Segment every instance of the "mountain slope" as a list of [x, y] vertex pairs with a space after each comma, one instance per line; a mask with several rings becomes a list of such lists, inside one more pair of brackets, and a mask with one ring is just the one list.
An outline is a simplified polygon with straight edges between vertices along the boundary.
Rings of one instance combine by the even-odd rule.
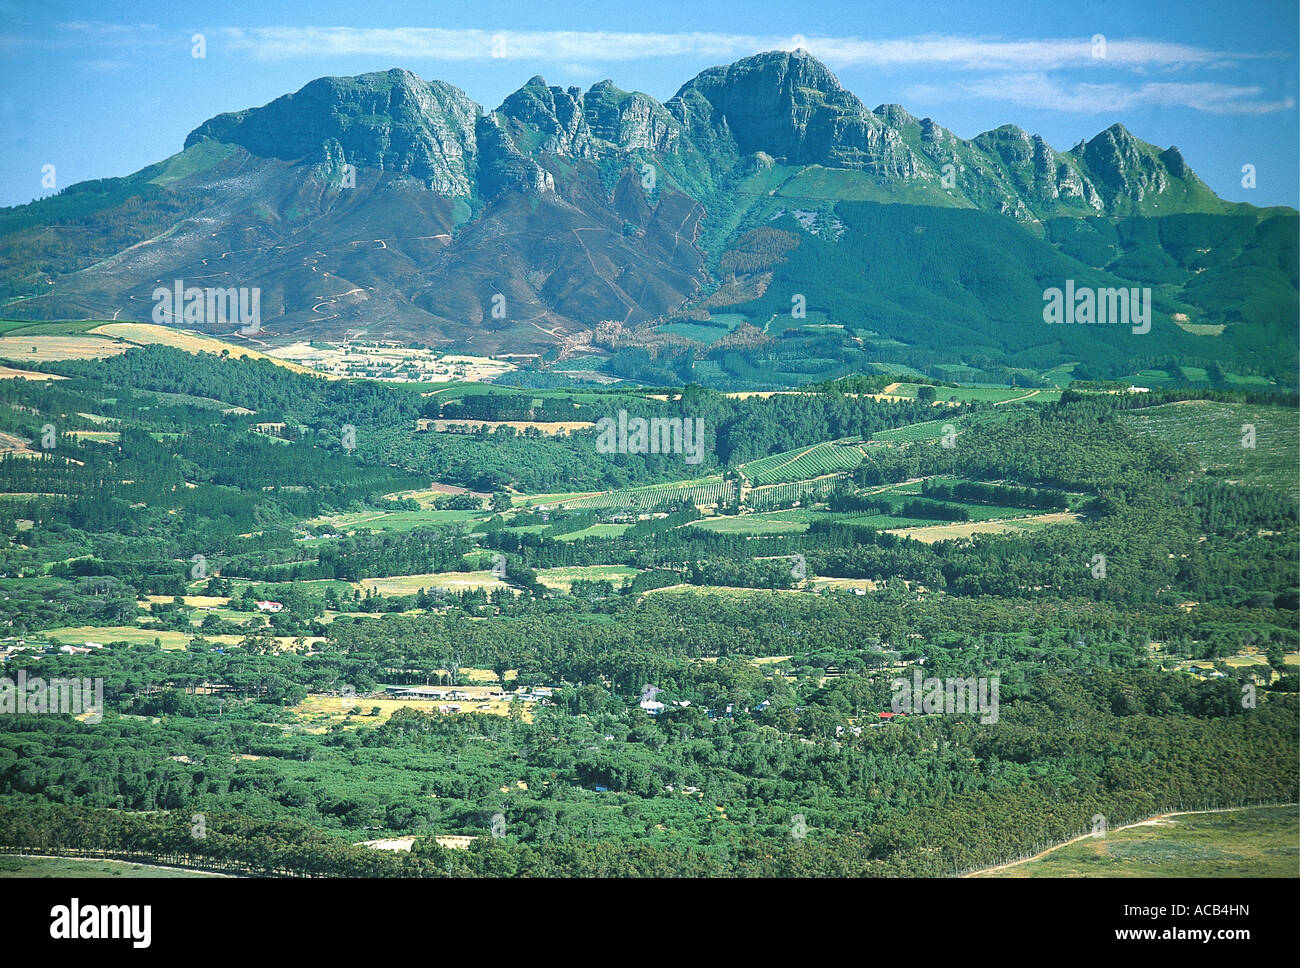
[[[870, 110], [811, 55], [798, 51], [764, 53], [699, 73], [666, 102], [601, 81], [588, 90], [555, 87], [536, 76], [489, 113], [453, 86], [397, 69], [350, 78], [322, 78], [263, 107], [219, 115], [196, 127], [178, 155], [131, 176], [72, 186], [55, 197], [0, 212], [0, 258], [5, 314], [23, 318], [96, 317], [150, 319], [159, 286], [259, 287], [264, 340], [336, 337], [354, 331], [489, 352], [548, 354], [641, 347], [690, 375], [696, 356], [742, 363], [782, 332], [786, 341], [817, 337], [805, 362], [863, 360], [865, 354], [914, 366], [954, 365], [975, 354], [991, 366], [1044, 370], [1099, 354], [1106, 367], [1121, 365], [1113, 335], [1044, 331], [1041, 294], [1068, 272], [1114, 286], [1153, 286], [1157, 293], [1156, 337], [1124, 349], [1130, 357], [1208, 357], [1279, 376], [1296, 357], [1283, 321], [1295, 317], [1295, 213], [1223, 202], [1198, 179], [1178, 149], [1148, 145], [1117, 124], [1064, 153], [1010, 124], [967, 140], [894, 104]], [[661, 328], [675, 318], [708, 322], [718, 311], [753, 325], [707, 347]], [[931, 220], [960, 259], [944, 267], [935, 251], [903, 236], [928, 218], [898, 205], [970, 214]], [[772, 326], [794, 298], [820, 290], [835, 293], [806, 325]], [[1223, 297], [1240, 277], [1252, 282], [1239, 301]], [[1170, 229], [1174, 214], [1196, 218]]]

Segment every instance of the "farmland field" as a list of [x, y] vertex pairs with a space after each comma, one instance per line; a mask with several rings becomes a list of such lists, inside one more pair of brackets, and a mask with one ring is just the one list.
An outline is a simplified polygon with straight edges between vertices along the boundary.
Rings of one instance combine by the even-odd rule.
[[259, 360], [265, 359], [299, 373], [311, 373], [309, 369], [294, 363], [278, 359], [247, 345], [241, 340], [226, 340], [181, 329], [149, 323], [110, 322], [90, 330], [91, 334], [100, 335], [138, 345], [160, 344], [177, 348], [190, 353], [219, 353], [226, 351], [231, 357]]
[[719, 477], [604, 492], [571, 500], [553, 502], [568, 509], [629, 508], [649, 510], [668, 503], [690, 501], [699, 505], [713, 505], [724, 501], [734, 490], [734, 485]]
[[137, 645], [152, 645], [157, 638], [164, 649], [183, 649], [191, 637], [179, 631], [144, 629], [134, 626], [86, 626], [52, 629], [42, 634], [51, 641], [64, 644], [81, 646], [86, 640], [105, 644], [124, 642]]
[[839, 487], [845, 486], [849, 479], [848, 474], [839, 473], [811, 480], [805, 480], [752, 488], [746, 495], [746, 503], [756, 509], [797, 500], [804, 501], [823, 499]]
[[411, 595], [423, 590], [443, 589], [449, 592], [480, 588], [489, 589], [509, 587], [489, 571], [431, 573], [368, 579], [364, 579], [357, 585], [366, 590], [372, 590], [383, 595]]
[[0, 360], [5, 358], [26, 362], [58, 362], [77, 359], [91, 359], [122, 354], [130, 348], [129, 344], [115, 342], [93, 336], [57, 336], [39, 335], [33, 336], [13, 335], [0, 337]]
[[538, 581], [549, 587], [568, 591], [573, 581], [578, 580], [598, 581], [605, 580], [611, 581], [617, 589], [624, 579], [633, 577], [638, 573], [637, 569], [620, 565], [595, 565], [544, 569], [537, 573]]
[[774, 514], [760, 514], [717, 517], [692, 522], [690, 527], [699, 528], [703, 530], [729, 534], [787, 534], [808, 531], [808, 522], [785, 517], [778, 517]]
[[20, 378], [33, 381], [45, 381], [66, 379], [64, 377], [33, 370], [26, 370], [0, 365], [0, 379], [15, 379]]
[[[1069, 513], [1033, 514], [1027, 511], [1024, 517], [1012, 520], [986, 520], [971, 522], [960, 522], [912, 527], [894, 525], [887, 529], [894, 533], [926, 543], [957, 538], [963, 538], [978, 534], [1029, 532], [1053, 525], [1074, 523], [1082, 519], [1079, 515]], [[861, 523], [872, 523], [870, 519], [864, 519]]]
[[[388, 721], [399, 709], [434, 710], [445, 703], [439, 700], [415, 698], [397, 698], [360, 696], [343, 698], [338, 696], [310, 695], [291, 710], [294, 716], [310, 730], [323, 731], [335, 725], [348, 729], [379, 725]], [[504, 716], [509, 714], [510, 700], [488, 696], [498, 687], [485, 685], [465, 686], [454, 687], [471, 698], [448, 701], [467, 712]], [[531, 709], [526, 706], [525, 719], [531, 718]], [[378, 715], [370, 715], [374, 708], [380, 709]], [[355, 707], [360, 707], [361, 713], [352, 712]]]
[[318, 528], [336, 528], [346, 532], [365, 529], [384, 530], [408, 530], [487, 518], [488, 512], [469, 510], [442, 510], [429, 509], [416, 511], [355, 512], [324, 517], [307, 522], [311, 526]]

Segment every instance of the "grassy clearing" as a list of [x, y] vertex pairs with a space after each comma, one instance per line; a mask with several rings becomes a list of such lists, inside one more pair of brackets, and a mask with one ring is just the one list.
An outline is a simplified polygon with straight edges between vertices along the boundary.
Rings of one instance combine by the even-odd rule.
[[153, 645], [156, 639], [160, 641], [162, 649], [181, 649], [187, 645], [191, 637], [180, 631], [144, 629], [133, 626], [83, 626], [48, 630], [40, 633], [40, 636], [58, 644], [82, 645], [86, 640], [108, 645], [119, 641], [134, 645]]
[[206, 872], [138, 864], [112, 860], [0, 855], [0, 879], [11, 878], [37, 879], [70, 878], [110, 879], [115, 878], [174, 878], [219, 877], [223, 875]]
[[[1012, 402], [1031, 401], [1037, 403], [1047, 403], [1059, 401], [1062, 391], [1054, 389], [1043, 389], [1008, 387], [939, 387], [934, 387], [936, 394], [936, 402], [946, 402], [953, 401], [963, 403], [973, 401], [991, 402], [995, 405]], [[920, 385], [915, 383], [895, 383], [886, 388], [884, 392], [892, 396], [915, 399]]]
[[583, 492], [561, 492], [533, 495], [524, 495], [520, 494], [512, 495], [512, 503], [516, 506], [534, 507], [540, 505], [554, 505], [580, 499], [596, 497], [607, 492], [599, 492], [585, 491]]
[[701, 479], [615, 490], [564, 501], [550, 502], [571, 509], [632, 508], [645, 511], [671, 503], [690, 501], [699, 506], [713, 506], [722, 502], [730, 493], [734, 493], [734, 485], [726, 481], [720, 475]]
[[[1069, 512], [1054, 512], [1047, 514], [1032, 515], [1012, 520], [991, 520], [910, 527], [895, 527], [887, 529], [892, 533], [928, 543], [944, 540], [969, 537], [975, 534], [1005, 533], [1036, 530], [1053, 525], [1073, 523], [1082, 520], [1082, 516]], [[863, 519], [862, 523], [871, 523], [871, 519]]]
[[1252, 808], [1228, 811], [1172, 815], [1110, 832], [1102, 838], [1088, 837], [1021, 864], [976, 875], [990, 877], [1184, 877], [1213, 878], [1272, 877], [1295, 878], [1300, 876], [1300, 817], [1295, 806]]

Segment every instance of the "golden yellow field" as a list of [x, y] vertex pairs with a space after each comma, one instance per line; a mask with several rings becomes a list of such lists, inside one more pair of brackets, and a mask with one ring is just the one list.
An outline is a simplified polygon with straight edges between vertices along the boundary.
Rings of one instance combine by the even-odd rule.
[[[490, 686], [461, 686], [456, 688], [471, 698], [463, 700], [447, 701], [403, 698], [369, 697], [344, 698], [336, 696], [311, 695], [291, 710], [303, 723], [321, 731], [333, 724], [342, 723], [348, 729], [364, 725], [378, 725], [388, 720], [398, 709], [410, 708], [432, 713], [445, 705], [459, 706], [461, 713], [478, 713], [507, 716], [511, 704], [509, 700], [487, 697]], [[523, 704], [523, 720], [532, 720], [532, 704]], [[351, 710], [358, 707], [363, 711], [360, 715], [351, 715]], [[380, 711], [377, 716], [370, 716], [371, 710], [377, 707]], [[478, 706], [489, 706], [485, 710]]]
[[58, 362], [76, 359], [92, 359], [122, 354], [132, 347], [126, 343], [115, 343], [109, 340], [89, 335], [69, 336], [35, 335], [31, 336], [0, 336], [0, 358], [40, 362]]
[[0, 454], [10, 453], [15, 454], [32, 454], [36, 452], [29, 447], [27, 442], [16, 436], [4, 432], [0, 432]]
[[[186, 606], [197, 608], [209, 608], [229, 605], [230, 599], [226, 597], [198, 595], [184, 595], [183, 600]], [[153, 595], [144, 597], [144, 602], [149, 604], [158, 603], [169, 603], [173, 601], [173, 596]]]
[[22, 370], [4, 366], [0, 366], [0, 379], [6, 379], [23, 378], [33, 381], [62, 380], [66, 377], [56, 375], [43, 373], [38, 371], [32, 371]]
[[847, 589], [861, 589], [865, 591], [874, 591], [881, 584], [871, 579], [841, 578], [816, 576], [811, 579], [814, 588], [828, 588], [840, 590]]
[[[185, 330], [148, 323], [107, 323], [88, 332], [122, 340], [139, 345], [161, 344], [193, 353], [205, 352], [219, 354], [225, 349], [233, 358], [266, 359], [296, 372], [305, 373], [316, 372], [307, 367], [269, 355], [237, 342], [232, 342]], [[96, 344], [101, 348], [105, 341], [99, 340]], [[47, 339], [62, 339], [65, 337], [43, 337]]]
[[461, 572], [419, 574], [372, 579], [364, 579], [355, 586], [365, 590], [374, 589], [381, 595], [412, 595], [423, 589], [441, 588], [454, 592], [479, 588], [491, 589], [510, 587], [488, 571]]

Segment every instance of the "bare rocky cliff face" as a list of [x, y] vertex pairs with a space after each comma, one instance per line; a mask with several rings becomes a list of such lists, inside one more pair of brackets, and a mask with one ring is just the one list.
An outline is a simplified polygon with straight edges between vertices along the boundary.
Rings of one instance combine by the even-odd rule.
[[970, 202], [978, 207], [1028, 220], [1062, 212], [1123, 214], [1184, 181], [1208, 194], [1176, 149], [1161, 152], [1115, 125], [1068, 153], [1058, 153], [1040, 137], [1009, 124], [964, 141], [928, 118], [918, 120], [897, 104], [870, 110], [816, 58], [800, 51], [764, 53], [700, 73], [664, 105], [648, 95], [620, 90], [608, 79], [587, 90], [550, 86], [536, 75], [489, 114], [455, 87], [398, 70], [346, 78], [322, 78], [263, 107], [217, 116], [187, 137], [186, 148], [208, 141], [241, 146], [256, 156], [291, 161], [325, 161], [411, 176], [439, 195], [489, 200], [510, 187], [534, 192], [563, 191], [543, 170], [547, 158], [607, 164], [641, 156], [681, 171], [685, 188], [723, 180], [760, 154], [784, 164], [858, 171]]

